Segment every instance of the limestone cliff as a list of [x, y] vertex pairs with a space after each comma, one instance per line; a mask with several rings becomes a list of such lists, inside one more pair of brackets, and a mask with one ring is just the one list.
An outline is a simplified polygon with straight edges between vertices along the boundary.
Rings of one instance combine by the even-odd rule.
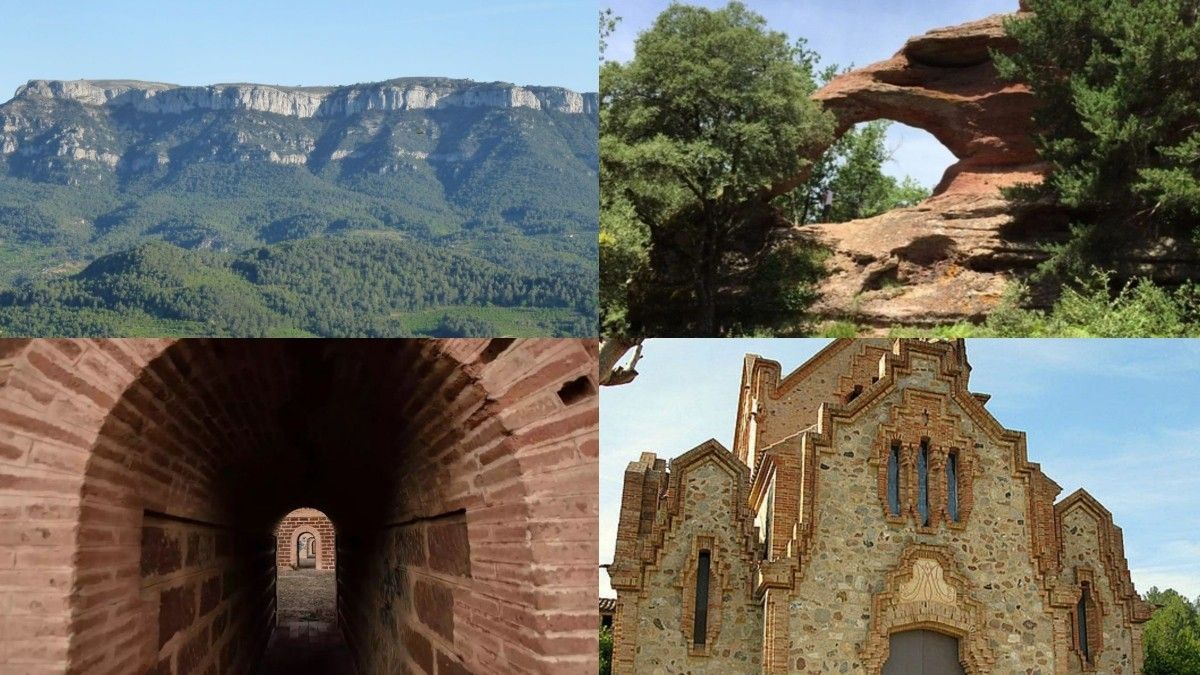
[[184, 86], [127, 80], [32, 80], [17, 89], [14, 99], [37, 98], [70, 101], [97, 106], [130, 106], [139, 112], [167, 114], [201, 110], [248, 110], [300, 117], [340, 117], [368, 111], [397, 111], [457, 107], [525, 108], [573, 114], [590, 114], [596, 112], [596, 94], [582, 94], [558, 87], [527, 87], [497, 82], [487, 83], [439, 78], [402, 78], [383, 82], [337, 87], [289, 87], [259, 84], [218, 84], [207, 86]]

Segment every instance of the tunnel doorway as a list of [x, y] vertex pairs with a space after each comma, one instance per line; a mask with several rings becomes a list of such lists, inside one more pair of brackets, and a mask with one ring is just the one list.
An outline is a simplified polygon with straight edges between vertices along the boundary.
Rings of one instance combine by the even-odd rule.
[[307, 532], [300, 535], [297, 541], [297, 550], [296, 554], [298, 562], [297, 568], [311, 568], [315, 569], [316, 564], [315, 545], [315, 538], [313, 534]]
[[315, 508], [301, 508], [288, 513], [276, 527], [277, 564], [276, 571], [276, 624], [281, 627], [297, 624], [316, 623], [331, 628], [336, 625], [336, 537], [333, 523], [326, 514]]
[[316, 508], [299, 508], [285, 515], [276, 527], [275, 627], [259, 670], [259, 675], [319, 673], [334, 675], [354, 673], [351, 658], [340, 630], [337, 612], [337, 575], [336, 532], [332, 519]]
[[[30, 481], [29, 512], [60, 520], [41, 557], [23, 558], [16, 569], [32, 578], [63, 579], [38, 597], [64, 637], [21, 662], [27, 669], [76, 675], [341, 672], [309, 661], [292, 670], [267, 667], [263, 658], [281, 634], [276, 586], [281, 572], [327, 572], [333, 580], [335, 634], [357, 673], [542, 672], [595, 669], [594, 639], [598, 429], [596, 340], [478, 339], [442, 340], [156, 340], [0, 341], [0, 400], [22, 400], [23, 415], [0, 417], [0, 434], [54, 447], [62, 459], [58, 476]], [[326, 515], [337, 530], [291, 533], [280, 547], [276, 530], [285, 515], [306, 503]], [[0, 616], [0, 644], [7, 635], [6, 617]]]

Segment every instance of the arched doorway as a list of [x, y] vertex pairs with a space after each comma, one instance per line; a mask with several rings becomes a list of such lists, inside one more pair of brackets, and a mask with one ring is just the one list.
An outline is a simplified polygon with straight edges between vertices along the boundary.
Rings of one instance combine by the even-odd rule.
[[316, 537], [310, 532], [303, 532], [298, 537], [296, 543], [296, 556], [298, 568], [316, 568]]
[[890, 637], [889, 656], [883, 667], [883, 675], [965, 675], [965, 671], [960, 662], [958, 639], [952, 636], [928, 630], [910, 630], [894, 633]]

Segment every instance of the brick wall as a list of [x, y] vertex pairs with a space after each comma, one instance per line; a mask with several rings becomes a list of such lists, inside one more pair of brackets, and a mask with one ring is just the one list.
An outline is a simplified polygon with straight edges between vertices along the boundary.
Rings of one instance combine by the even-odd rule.
[[596, 487], [596, 343], [576, 340], [322, 341], [222, 340], [0, 340], [0, 591], [0, 663], [20, 673], [204, 673], [220, 659], [222, 673], [248, 672], [274, 622], [275, 525], [289, 512], [307, 503], [337, 522], [339, 617], [361, 672], [560, 672], [595, 668]]
[[157, 659], [151, 675], [211, 672], [244, 672], [250, 669], [274, 621], [275, 597], [272, 541], [264, 536], [250, 537], [224, 527], [172, 519], [155, 514], [146, 514], [143, 520], [140, 569], [141, 631], [156, 635]]
[[315, 570], [334, 570], [336, 561], [336, 543], [334, 526], [327, 516], [315, 509], [302, 508], [291, 512], [281, 520], [275, 531], [276, 541], [276, 563], [278, 567], [294, 568], [298, 567], [297, 554], [297, 544], [300, 537], [307, 534], [315, 537]]

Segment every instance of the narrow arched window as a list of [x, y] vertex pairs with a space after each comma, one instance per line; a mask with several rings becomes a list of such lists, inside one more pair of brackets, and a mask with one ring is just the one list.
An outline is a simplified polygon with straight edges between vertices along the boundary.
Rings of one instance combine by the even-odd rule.
[[1089, 585], [1086, 583], [1082, 583], [1080, 598], [1076, 607], [1077, 635], [1078, 646], [1084, 660], [1090, 662], [1091, 658], [1088, 636], [1088, 613], [1087, 609], [1089, 596]]
[[887, 502], [890, 515], [899, 517], [900, 511], [899, 486], [899, 460], [900, 446], [899, 442], [894, 442], [891, 446], [888, 457], [887, 470]]
[[958, 488], [958, 454], [952, 451], [947, 458], [946, 470], [947, 482], [947, 509], [950, 520], [955, 522], [959, 521]]
[[922, 440], [920, 446], [917, 460], [918, 482], [918, 508], [921, 526], [928, 526], [930, 523], [930, 516], [928, 487], [928, 441]]
[[698, 646], [706, 644], [708, 599], [709, 593], [710, 563], [710, 551], [701, 549], [697, 565], [696, 586], [694, 610], [693, 643]]

